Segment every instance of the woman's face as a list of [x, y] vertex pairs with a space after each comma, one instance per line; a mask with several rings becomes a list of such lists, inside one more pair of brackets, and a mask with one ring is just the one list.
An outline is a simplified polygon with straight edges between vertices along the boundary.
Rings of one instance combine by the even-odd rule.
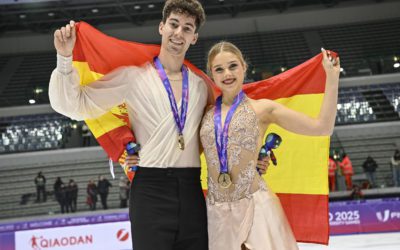
[[213, 79], [216, 84], [221, 90], [224, 94], [228, 93], [237, 94], [242, 88], [246, 69], [243, 62], [234, 54], [230, 52], [223, 51], [217, 54], [211, 62], [211, 72]]

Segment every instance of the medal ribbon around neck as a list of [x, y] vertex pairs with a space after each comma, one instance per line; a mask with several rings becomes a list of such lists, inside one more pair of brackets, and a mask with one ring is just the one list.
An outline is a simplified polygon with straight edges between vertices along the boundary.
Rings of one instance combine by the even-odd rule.
[[221, 110], [222, 96], [219, 96], [216, 101], [216, 106], [214, 114], [214, 126], [216, 143], [220, 164], [220, 173], [228, 173], [227, 151], [228, 137], [228, 131], [231, 120], [235, 111], [245, 96], [243, 91], [240, 91], [238, 95], [234, 99], [233, 103], [228, 112], [225, 120], [223, 129], [222, 131]]
[[176, 125], [178, 129], [179, 135], [183, 135], [183, 131], [185, 124], [187, 114], [188, 104], [189, 93], [188, 82], [188, 72], [187, 68], [183, 65], [181, 70], [183, 79], [182, 84], [182, 96], [181, 113], [180, 118], [178, 114], [178, 110], [174, 95], [171, 86], [170, 82], [164, 69], [158, 57], [154, 57], [154, 64], [159, 75], [167, 92], [170, 103], [171, 109], [173, 113]]

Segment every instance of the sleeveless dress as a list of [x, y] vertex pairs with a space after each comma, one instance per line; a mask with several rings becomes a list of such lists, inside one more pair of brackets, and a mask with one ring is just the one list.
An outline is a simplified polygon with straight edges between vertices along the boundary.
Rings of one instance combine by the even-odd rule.
[[291, 250], [298, 249], [296, 241], [282, 208], [279, 199], [268, 187], [256, 169], [258, 154], [262, 145], [262, 136], [259, 130], [259, 121], [246, 96], [236, 109], [230, 124], [228, 134], [228, 166], [233, 185], [226, 189], [221, 188], [218, 182], [220, 167], [215, 139], [214, 124], [214, 115], [215, 107], [208, 110], [203, 118], [200, 131], [200, 138], [203, 146], [208, 168], [208, 185], [207, 206], [209, 244], [209, 250], [240, 250], [243, 243], [250, 250]]

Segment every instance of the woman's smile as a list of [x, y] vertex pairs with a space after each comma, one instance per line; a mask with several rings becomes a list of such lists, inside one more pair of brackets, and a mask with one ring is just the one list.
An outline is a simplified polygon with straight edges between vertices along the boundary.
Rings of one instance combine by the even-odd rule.
[[224, 80], [221, 82], [225, 85], [229, 85], [233, 84], [236, 80], [236, 78], [228, 78]]

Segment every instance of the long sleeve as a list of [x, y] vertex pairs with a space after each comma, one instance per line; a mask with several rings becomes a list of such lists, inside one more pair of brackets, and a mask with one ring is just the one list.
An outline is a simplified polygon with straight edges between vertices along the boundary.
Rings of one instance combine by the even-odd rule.
[[51, 107], [57, 112], [76, 120], [93, 119], [98, 117], [107, 112], [113, 107], [123, 103], [127, 93], [127, 87], [129, 83], [127, 75], [130, 67], [121, 67], [107, 74], [98, 80], [85, 86], [80, 85], [80, 78], [77, 70], [72, 65], [72, 57], [64, 57], [57, 54], [57, 67], [52, 73], [49, 85], [49, 96]]

